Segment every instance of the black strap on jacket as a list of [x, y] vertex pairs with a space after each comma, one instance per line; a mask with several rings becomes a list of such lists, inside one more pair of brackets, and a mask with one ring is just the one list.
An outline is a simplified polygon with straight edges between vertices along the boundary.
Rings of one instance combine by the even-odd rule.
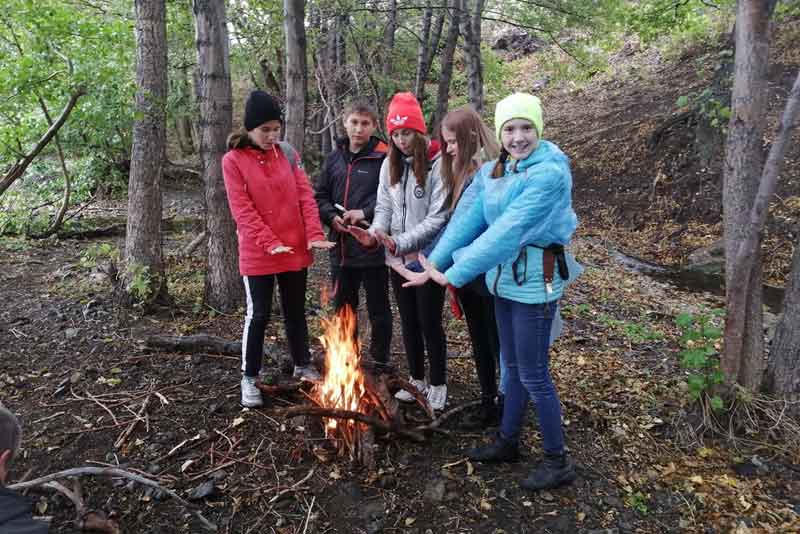
[[[564, 246], [559, 244], [552, 244], [545, 247], [532, 244], [523, 247], [515, 261], [512, 264], [512, 272], [515, 283], [520, 287], [527, 279], [527, 248], [529, 246], [543, 250], [543, 276], [546, 286], [550, 286], [553, 282], [555, 269], [557, 263], [559, 276], [563, 280], [569, 279], [569, 272], [566, 260]], [[521, 264], [523, 267], [522, 273], [518, 273]]]

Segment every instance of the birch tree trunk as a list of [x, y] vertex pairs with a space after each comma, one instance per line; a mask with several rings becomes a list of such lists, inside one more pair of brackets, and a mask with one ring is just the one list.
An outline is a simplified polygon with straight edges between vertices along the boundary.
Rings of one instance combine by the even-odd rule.
[[235, 311], [243, 300], [243, 287], [238, 270], [238, 248], [235, 223], [230, 212], [223, 179], [221, 161], [226, 149], [226, 138], [232, 128], [232, 97], [229, 60], [228, 37], [225, 3], [214, 0], [193, 0], [198, 64], [198, 76], [202, 81], [200, 85], [199, 106], [200, 153], [202, 164], [202, 173], [205, 191], [207, 249], [204, 300], [207, 305], [221, 312]]
[[123, 267], [119, 273], [116, 297], [118, 303], [125, 306], [141, 303], [148, 304], [156, 300], [166, 300], [167, 288], [162, 255], [161, 223], [162, 209], [161, 181], [165, 159], [166, 127], [167, 71], [166, 13], [165, 0], [135, 0], [136, 66], [137, 89], [135, 100], [135, 107], [138, 118], [134, 123], [128, 194], [128, 212]]
[[302, 155], [305, 131], [307, 77], [307, 65], [306, 56], [307, 44], [305, 28], [305, 0], [284, 0], [284, 24], [286, 47], [286, 111], [285, 115], [286, 125], [286, 140]]

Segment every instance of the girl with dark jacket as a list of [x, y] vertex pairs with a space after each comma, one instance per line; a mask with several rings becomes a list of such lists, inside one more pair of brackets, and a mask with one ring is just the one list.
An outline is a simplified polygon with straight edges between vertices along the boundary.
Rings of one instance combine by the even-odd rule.
[[262, 91], [253, 91], [247, 99], [244, 121], [244, 131], [234, 132], [228, 139], [229, 150], [222, 159], [224, 179], [229, 205], [237, 226], [239, 265], [244, 281], [247, 303], [242, 346], [241, 402], [244, 407], [262, 406], [261, 394], [254, 384], [261, 369], [265, 329], [270, 317], [273, 292], [276, 278], [279, 287], [286, 334], [294, 366], [294, 377], [304, 380], [317, 381], [321, 377], [311, 364], [308, 341], [308, 329], [305, 314], [305, 297], [308, 266], [313, 262], [311, 248], [329, 249], [335, 244], [325, 241], [313, 192], [298, 155], [290, 145], [279, 141], [283, 122], [280, 106], [276, 99]]
[[[391, 139], [389, 153], [381, 168], [374, 218], [369, 232], [352, 225], [348, 230], [365, 246], [384, 245], [387, 265], [402, 264], [415, 260], [419, 251], [432, 241], [447, 220], [446, 191], [441, 177], [438, 143], [432, 142], [426, 137], [427, 130], [419, 103], [412, 93], [397, 93], [388, 107], [386, 125]], [[442, 321], [444, 298], [444, 288], [432, 283], [413, 288], [402, 288], [404, 279], [397, 272], [391, 272], [391, 279], [401, 319], [402, 332], [412, 383], [427, 399], [434, 410], [444, 409], [447, 394], [446, 377], [446, 342]], [[395, 396], [402, 401], [413, 401], [412, 393], [402, 390]], [[430, 366], [430, 383], [425, 378], [425, 356], [426, 350]]]

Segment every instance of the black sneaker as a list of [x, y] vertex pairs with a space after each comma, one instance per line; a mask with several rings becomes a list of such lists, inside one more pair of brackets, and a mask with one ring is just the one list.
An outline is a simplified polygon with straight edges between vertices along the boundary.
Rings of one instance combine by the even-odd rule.
[[518, 443], [503, 439], [498, 433], [493, 441], [488, 444], [470, 449], [466, 453], [469, 459], [474, 461], [490, 463], [509, 462], [513, 462], [519, 460], [519, 452]]
[[532, 470], [528, 477], [520, 483], [522, 487], [529, 490], [536, 491], [547, 489], [553, 489], [561, 486], [570, 484], [575, 480], [576, 476], [574, 465], [569, 460], [566, 453], [559, 455], [555, 455], [545, 454], [544, 458], [540, 464]]

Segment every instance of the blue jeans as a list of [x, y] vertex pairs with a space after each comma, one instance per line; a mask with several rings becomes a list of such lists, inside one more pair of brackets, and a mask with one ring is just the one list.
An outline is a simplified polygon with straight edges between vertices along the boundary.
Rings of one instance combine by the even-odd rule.
[[545, 454], [561, 454], [565, 448], [561, 422], [561, 411], [559, 398], [549, 372], [549, 358], [550, 332], [557, 303], [541, 304], [525, 304], [498, 297], [495, 301], [495, 310], [501, 348], [501, 357], [504, 363], [506, 384], [503, 417], [500, 430], [502, 439], [517, 442], [531, 397], [535, 403]]
[[[563, 330], [563, 322], [559, 310], [558, 304], [557, 303], [550, 332], [550, 344], [552, 344]], [[504, 395], [507, 388], [508, 379], [504, 361], [501, 353], [500, 358], [500, 383], [498, 390], [500, 395]]]

